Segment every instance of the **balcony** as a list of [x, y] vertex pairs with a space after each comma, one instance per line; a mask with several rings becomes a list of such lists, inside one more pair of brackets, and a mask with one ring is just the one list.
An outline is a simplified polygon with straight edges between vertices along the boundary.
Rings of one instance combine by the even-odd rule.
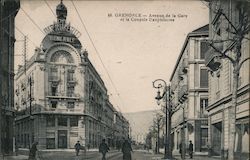
[[58, 76], [49, 76], [49, 80], [50, 82], [58, 84], [60, 80]]
[[184, 75], [185, 73], [181, 70], [183, 70], [181, 66], [178, 71], [178, 77], [179, 81], [182, 81], [184, 79]]
[[181, 70], [185, 75], [187, 73], [188, 65], [188, 58], [184, 58], [182, 64]]
[[208, 120], [201, 120], [201, 125], [204, 126], [208, 126]]
[[64, 108], [46, 108], [48, 109], [43, 108], [41, 111], [42, 113], [46, 113], [61, 114], [59, 113], [64, 114], [70, 113], [77, 114], [83, 114], [83, 109], [79, 108], [70, 108], [72, 109]]
[[187, 95], [188, 89], [187, 85], [184, 85], [180, 87], [180, 89], [178, 93], [178, 97], [181, 98], [182, 98], [182, 97]]
[[[208, 67], [213, 71], [217, 71], [221, 65], [221, 60], [220, 55], [221, 57], [220, 53], [219, 53], [212, 48], [211, 48], [206, 52], [205, 57], [205, 63], [207, 67]], [[216, 46], [215, 46], [219, 51], [223, 51], [223, 44], [221, 44]]]
[[70, 86], [75, 86], [77, 81], [76, 82], [76, 78], [74, 77], [70, 78], [68, 78], [67, 81], [67, 85]]
[[80, 99], [80, 94], [74, 94], [76, 93], [71, 94], [59, 93], [52, 94], [52, 92], [50, 92], [49, 94], [48, 92], [47, 98], [51, 98], [62, 99], [78, 99], [76, 100]]

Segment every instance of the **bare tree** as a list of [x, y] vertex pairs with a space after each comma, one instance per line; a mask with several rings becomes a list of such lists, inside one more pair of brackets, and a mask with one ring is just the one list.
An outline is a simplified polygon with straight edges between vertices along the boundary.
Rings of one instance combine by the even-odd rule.
[[[229, 60], [232, 64], [233, 70], [233, 75], [232, 98], [232, 105], [229, 111], [229, 117], [230, 115], [229, 122], [230, 127], [229, 134], [229, 142], [228, 155], [228, 159], [233, 160], [235, 159], [234, 150], [235, 143], [236, 125], [236, 116], [237, 96], [239, 80], [239, 76], [240, 70], [242, 66], [246, 61], [250, 59], [249, 57], [242, 59], [242, 47], [243, 41], [249, 42], [250, 18], [249, 20], [250, 12], [250, 1], [244, 0], [240, 0], [236, 1], [231, 1], [229, 2], [225, 1], [221, 1], [223, 4], [230, 3], [231, 6], [235, 6], [234, 14], [231, 9], [224, 9], [220, 3], [220, 6], [211, 3], [216, 3], [219, 1], [214, 1], [210, 2], [210, 12], [213, 12], [218, 19], [219, 16], [227, 27], [223, 30], [228, 36], [224, 39], [217, 39], [210, 35], [210, 40], [208, 41], [210, 46], [213, 51], [217, 53], [217, 58]], [[226, 46], [226, 48], [222, 50], [220, 46]], [[217, 67], [213, 69], [218, 69]]]

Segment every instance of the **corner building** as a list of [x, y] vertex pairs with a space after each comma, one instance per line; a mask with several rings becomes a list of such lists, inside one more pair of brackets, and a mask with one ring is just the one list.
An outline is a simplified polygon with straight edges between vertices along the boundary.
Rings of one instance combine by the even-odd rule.
[[193, 31], [188, 34], [184, 43], [182, 49], [175, 66], [170, 79], [171, 84], [172, 100], [171, 98], [172, 107], [177, 109], [177, 111], [173, 113], [171, 121], [172, 121], [171, 131], [172, 141], [172, 148], [174, 153], [179, 153], [179, 145], [181, 142], [185, 144], [187, 149], [190, 139], [194, 145], [194, 150], [195, 154], [207, 154], [208, 130], [208, 119], [207, 121], [208, 113], [206, 110], [208, 105], [208, 75], [207, 68], [205, 65], [205, 53], [207, 52], [208, 48], [206, 41], [208, 37], [208, 25], [206, 25]]
[[25, 66], [21, 67], [15, 77], [15, 104], [18, 111], [16, 119], [16, 136], [17, 144], [23, 148], [29, 148], [34, 141], [39, 141], [39, 149], [74, 148], [74, 144], [79, 140], [82, 145], [87, 145], [91, 147], [97, 147], [103, 138], [112, 139], [112, 135], [108, 130], [112, 129], [113, 119], [113, 115], [114, 109], [108, 98], [107, 91], [104, 83], [95, 69], [89, 60], [87, 51], [83, 49], [78, 37], [80, 33], [66, 22], [67, 12], [66, 6], [62, 2], [56, 7], [57, 22], [45, 28], [46, 35], [43, 40], [40, 47], [35, 50], [35, 53]]

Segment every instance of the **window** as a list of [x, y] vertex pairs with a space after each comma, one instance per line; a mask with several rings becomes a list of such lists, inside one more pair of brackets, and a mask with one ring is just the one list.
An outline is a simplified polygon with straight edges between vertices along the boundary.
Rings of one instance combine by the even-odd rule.
[[74, 70], [68, 70], [67, 79], [69, 81], [73, 81], [74, 79]]
[[202, 128], [201, 131], [201, 147], [203, 148], [207, 148], [208, 136], [208, 129], [206, 128]]
[[47, 128], [48, 127], [54, 127], [55, 125], [55, 117], [53, 116], [47, 116], [46, 121]]
[[51, 108], [55, 109], [56, 107], [57, 109], [57, 101], [51, 101]]
[[46, 141], [46, 148], [49, 149], [55, 149], [55, 138], [47, 138]]
[[206, 69], [201, 69], [200, 72], [200, 87], [203, 88], [207, 88], [208, 86], [208, 73]]
[[73, 102], [68, 102], [68, 104], [67, 108], [69, 109], [73, 109], [75, 105], [75, 103]]
[[52, 86], [51, 88], [51, 92], [52, 96], [56, 96], [57, 91], [57, 87], [56, 86]]
[[68, 86], [67, 89], [67, 93], [68, 97], [73, 97], [74, 95], [74, 86]]
[[78, 117], [71, 117], [70, 120], [70, 127], [78, 127]]
[[58, 79], [57, 74], [57, 68], [51, 68], [51, 80], [53, 81]]
[[209, 47], [207, 42], [201, 42], [200, 47], [200, 59], [204, 59], [205, 57], [206, 52], [207, 52]]
[[207, 98], [203, 98], [201, 99], [200, 100], [200, 117], [203, 118], [208, 117], [207, 110], [206, 112], [206, 108], [208, 105], [208, 99]]
[[58, 126], [67, 126], [67, 118], [65, 117], [58, 117]]

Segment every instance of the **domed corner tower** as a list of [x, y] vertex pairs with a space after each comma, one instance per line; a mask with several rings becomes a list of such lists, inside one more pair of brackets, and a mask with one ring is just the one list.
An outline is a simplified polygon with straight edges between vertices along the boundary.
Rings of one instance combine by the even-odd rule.
[[[36, 124], [40, 133], [39, 134], [46, 135], [46, 139], [42, 140], [38, 138], [40, 146], [45, 149], [64, 148], [74, 148], [74, 144], [79, 140], [81, 144], [85, 144], [85, 140], [84, 136], [85, 128], [83, 125], [84, 113], [84, 100], [85, 80], [84, 65], [87, 55], [83, 52], [81, 43], [78, 38], [80, 36], [80, 32], [66, 22], [67, 14], [67, 8], [62, 1], [56, 7], [57, 22], [45, 28], [46, 35], [41, 43], [39, 58], [40, 66], [45, 69], [41, 73], [42, 76], [41, 83], [43, 83], [40, 88], [43, 93], [44, 104], [40, 112], [39, 111], [40, 117], [47, 125]], [[36, 123], [41, 123], [41, 121], [37, 121]]]

